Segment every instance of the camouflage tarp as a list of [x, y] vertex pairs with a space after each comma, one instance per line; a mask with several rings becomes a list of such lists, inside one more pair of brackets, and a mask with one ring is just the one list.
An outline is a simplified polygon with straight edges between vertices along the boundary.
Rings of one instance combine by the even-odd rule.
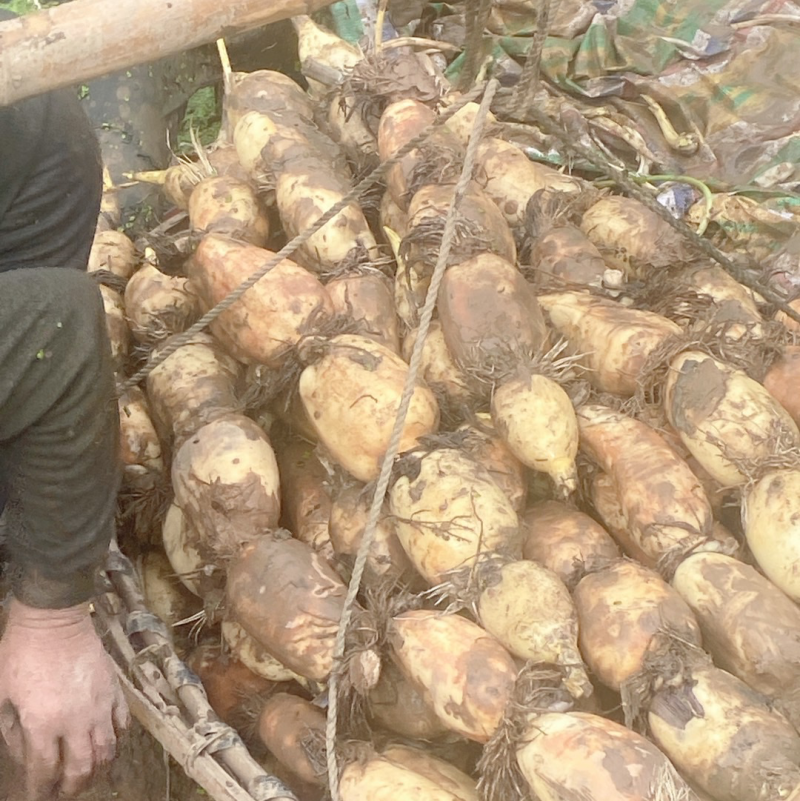
[[[566, 108], [573, 126], [578, 119], [584, 135], [631, 172], [690, 176], [704, 181], [715, 193], [710, 221], [734, 243], [762, 257], [782, 249], [800, 226], [800, 27], [800, 4], [783, 0], [559, 0], [549, 26], [540, 66], [549, 88], [548, 110], [566, 124]], [[493, 54], [495, 65], [522, 64], [530, 46], [542, 0], [494, 0], [485, 43], [486, 54]], [[453, 44], [464, 32], [464, 4], [431, 4], [425, 33], [436, 32]], [[463, 55], [451, 61], [447, 76], [456, 82], [464, 60]], [[552, 151], [541, 153], [541, 158], [559, 159]], [[695, 207], [693, 215], [705, 213]]]
[[[640, 101], [645, 94], [662, 103], [676, 128], [698, 132], [701, 144], [695, 154], [672, 153], [679, 167], [688, 174], [736, 185], [754, 183], [764, 188], [782, 188], [793, 192], [800, 188], [800, 63], [795, 50], [800, 40], [800, 5], [784, 0], [623, 0], [616, 2], [560, 0], [542, 56], [542, 72], [556, 86], [575, 98], [615, 101], [614, 108], [642, 125], [649, 108]], [[496, 0], [489, 27], [504, 52], [518, 59], [526, 55], [536, 23], [536, 0]], [[439, 14], [457, 13], [457, 8], [440, 5]], [[457, 73], [459, 63], [454, 61], [450, 75]], [[765, 24], [753, 24], [763, 17]]]

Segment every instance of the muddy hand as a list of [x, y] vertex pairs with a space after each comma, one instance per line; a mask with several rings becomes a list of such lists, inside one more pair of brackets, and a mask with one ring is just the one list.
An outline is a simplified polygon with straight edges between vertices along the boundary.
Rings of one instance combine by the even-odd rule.
[[15, 600], [11, 605], [6, 631], [0, 642], [0, 733], [6, 742], [12, 757], [25, 767], [26, 798], [36, 801], [52, 798], [58, 792], [73, 796], [86, 785], [100, 766], [111, 761], [115, 755], [117, 734], [129, 724], [128, 711], [111, 662], [96, 633], [86, 604], [61, 610], [43, 610], [26, 606]]

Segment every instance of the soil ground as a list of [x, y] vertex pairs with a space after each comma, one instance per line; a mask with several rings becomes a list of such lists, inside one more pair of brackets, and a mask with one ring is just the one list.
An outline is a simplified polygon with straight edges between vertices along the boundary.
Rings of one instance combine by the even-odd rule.
[[[166, 755], [162, 747], [135, 721], [120, 743], [118, 758], [103, 772], [85, 792], [76, 797], [74, 801], [209, 801], [209, 796], [184, 774], [178, 765]], [[0, 801], [26, 801], [19, 791], [21, 783], [18, 771], [8, 758], [0, 742]]]

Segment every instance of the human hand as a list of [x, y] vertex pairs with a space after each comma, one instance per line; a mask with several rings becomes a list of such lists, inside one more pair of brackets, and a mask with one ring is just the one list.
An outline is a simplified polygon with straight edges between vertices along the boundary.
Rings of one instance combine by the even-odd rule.
[[99, 766], [112, 760], [116, 750], [116, 734], [128, 726], [129, 714], [111, 662], [93, 626], [87, 604], [60, 610], [37, 609], [12, 600], [5, 632], [0, 642], [0, 734], [5, 740], [12, 758], [23, 766], [26, 779], [26, 797], [32, 801], [53, 798], [58, 792], [73, 796], [89, 781]]

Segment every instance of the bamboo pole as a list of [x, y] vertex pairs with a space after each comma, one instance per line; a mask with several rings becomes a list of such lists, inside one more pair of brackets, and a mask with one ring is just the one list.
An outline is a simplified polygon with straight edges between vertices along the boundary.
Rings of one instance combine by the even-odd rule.
[[331, 0], [74, 0], [68, 3], [0, 23], [0, 107], [52, 89], [79, 84], [104, 75], [184, 51], [250, 29], [302, 14], [308, 14], [330, 4]]
[[[131, 713], [139, 722], [168, 752], [183, 768], [187, 776], [205, 790], [214, 801], [254, 801], [254, 797], [239, 785], [211, 756], [204, 754], [192, 755], [190, 731], [178, 718], [163, 715], [130, 681], [121, 669], [115, 664], [117, 675]], [[275, 796], [275, 801], [280, 801], [279, 797]]]
[[[96, 608], [105, 632], [106, 642], [143, 686], [139, 690], [118, 666], [118, 676], [132, 713], [148, 732], [161, 743], [183, 768], [187, 775], [207, 791], [215, 801], [297, 801], [296, 796], [278, 779], [267, 774], [248, 752], [245, 745], [226, 724], [220, 722], [209, 704], [204, 689], [193, 681], [187, 681], [188, 670], [174, 652], [164, 632], [146, 626], [137, 632], [146, 648], [137, 653], [122, 627], [122, 617], [136, 613], [150, 615], [130, 561], [120, 552], [116, 543], [111, 543], [105, 571], [117, 595], [105, 596]], [[215, 756], [198, 747], [207, 744], [193, 727], [215, 727], [228, 742]]]

